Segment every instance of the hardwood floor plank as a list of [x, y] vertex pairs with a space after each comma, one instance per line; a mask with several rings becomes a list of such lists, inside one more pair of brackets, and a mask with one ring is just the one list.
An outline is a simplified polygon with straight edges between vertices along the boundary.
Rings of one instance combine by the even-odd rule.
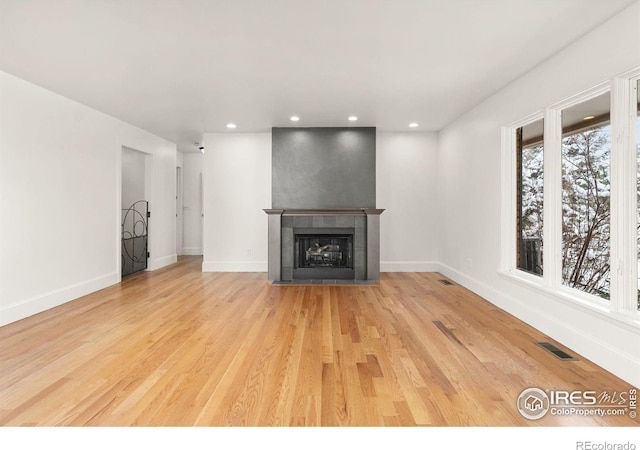
[[121, 283], [12, 324], [0, 328], [0, 426], [506, 426], [638, 426], [638, 420], [623, 416], [547, 416], [534, 422], [521, 417], [515, 401], [525, 388], [534, 386], [555, 390], [627, 391], [633, 387], [577, 354], [578, 361], [562, 362], [536, 345], [536, 341], [554, 341], [459, 285], [445, 286], [438, 281], [443, 276], [435, 273], [383, 273], [379, 284], [368, 286], [272, 285], [263, 273], [202, 273], [200, 257], [180, 257], [178, 264], [156, 271], [135, 274]]

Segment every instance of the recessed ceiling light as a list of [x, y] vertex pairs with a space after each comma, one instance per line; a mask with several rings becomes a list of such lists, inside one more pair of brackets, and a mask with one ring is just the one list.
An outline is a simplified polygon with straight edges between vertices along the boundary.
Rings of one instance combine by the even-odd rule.
[[357, 121], [358, 119], [357, 117], [352, 115], [353, 116], [349, 116], [348, 119], [350, 121]]
[[297, 116], [291, 116], [290, 119], [291, 121], [296, 122], [300, 120], [301, 119]]
[[229, 123], [225, 126], [228, 128], [232, 129], [236, 128], [236, 124], [232, 123]]
[[595, 118], [595, 116], [589, 115], [591, 116], [586, 116], [582, 119], [585, 120], [591, 120]]
[[413, 122], [409, 124], [409, 127], [414, 128], [419, 126], [419, 124], [415, 122]]

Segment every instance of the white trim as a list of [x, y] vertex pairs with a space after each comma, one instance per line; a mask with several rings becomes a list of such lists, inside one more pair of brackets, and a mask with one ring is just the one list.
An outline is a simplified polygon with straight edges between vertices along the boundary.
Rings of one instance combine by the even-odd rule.
[[503, 128], [510, 128], [514, 129], [518, 128], [523, 127], [544, 118], [544, 110], [540, 110], [530, 114], [524, 117], [510, 123]]
[[626, 236], [628, 227], [625, 223], [628, 219], [628, 213], [625, 209], [625, 198], [627, 178], [625, 167], [626, 157], [623, 150], [625, 146], [623, 137], [628, 127], [622, 123], [628, 112], [628, 81], [616, 79], [612, 81], [611, 92], [610, 115], [610, 196], [610, 229], [619, 231], [610, 235], [610, 289], [611, 311], [621, 311], [626, 291], [625, 282], [622, 276], [625, 264], [624, 257]]
[[386, 261], [382, 261], [380, 264], [380, 271], [383, 272], [438, 272], [440, 265], [437, 261], [398, 261], [394, 262]]
[[[516, 214], [516, 197], [517, 195], [515, 182], [516, 178], [516, 160], [515, 155], [516, 145], [515, 132], [519, 128], [540, 120], [544, 121], [545, 116], [543, 111], [538, 111], [508, 125], [501, 128], [501, 137], [502, 143], [501, 154], [501, 234], [502, 238], [500, 267], [503, 271], [517, 266], [516, 255], [517, 254], [516, 247], [517, 243], [516, 236], [517, 232], [515, 220]], [[543, 158], [546, 158], [546, 146], [545, 148]]]
[[268, 263], [265, 261], [261, 262], [245, 261], [207, 261], [202, 263], [202, 272], [268, 272]]
[[[614, 79], [614, 84], [617, 88], [619, 93], [616, 97], [619, 113], [617, 117], [620, 123], [625, 125], [619, 132], [619, 144], [620, 149], [618, 175], [622, 181], [619, 189], [623, 195], [615, 205], [620, 209], [620, 233], [619, 244], [621, 249], [634, 248], [638, 245], [637, 224], [637, 209], [638, 205], [637, 190], [637, 172], [638, 168], [637, 139], [637, 125], [638, 111], [637, 107], [638, 93], [638, 83], [640, 79], [640, 66]], [[620, 295], [620, 303], [617, 310], [640, 318], [637, 302], [639, 260], [636, 252], [620, 252], [618, 259], [618, 271]]]
[[147, 271], [153, 271], [169, 265], [173, 264], [177, 262], [177, 254], [173, 254], [159, 258], [148, 258], [148, 264]]
[[640, 335], [640, 316], [635, 318], [626, 314], [621, 314], [609, 311], [608, 301], [599, 299], [595, 302], [590, 298], [591, 296], [575, 289], [563, 286], [556, 288], [542, 285], [534, 280], [528, 279], [520, 273], [515, 273], [511, 271], [499, 271], [498, 276], [525, 287], [536, 291], [546, 297], [565, 304], [570, 303], [574, 306], [596, 318], [603, 319], [620, 327], [632, 330]]
[[[267, 272], [267, 262], [233, 261], [207, 261], [202, 263], [202, 272]], [[434, 261], [403, 261], [401, 262], [381, 262], [380, 265], [381, 272], [438, 272], [441, 263]]]
[[[637, 122], [639, 113], [637, 103], [639, 99], [638, 85], [640, 82], [640, 67], [633, 72], [633, 77], [628, 81], [631, 83], [630, 90], [630, 101], [633, 106], [629, 109], [629, 130], [634, 130], [629, 135], [627, 140], [628, 150], [625, 152], [629, 162], [627, 165], [627, 175], [630, 179], [626, 186], [634, 194], [627, 196], [628, 203], [626, 209], [631, 216], [626, 225], [631, 228], [627, 235], [634, 247], [638, 245], [638, 238], [637, 231], [640, 223], [637, 223], [639, 200], [636, 186], [638, 173], [638, 147], [640, 137], [637, 131]], [[633, 311], [640, 317], [640, 311], [637, 304], [638, 281], [640, 278], [640, 261], [635, 253], [633, 257], [629, 256], [628, 261], [629, 266], [626, 272], [631, 281], [626, 287], [629, 291], [627, 295], [628, 303], [625, 305], [626, 309]], [[630, 225], [635, 223], [635, 227]]]
[[544, 154], [543, 169], [544, 173], [543, 188], [543, 211], [544, 216], [543, 231], [544, 252], [543, 275], [543, 283], [547, 286], [557, 286], [561, 284], [562, 276], [562, 141], [562, 123], [560, 110], [548, 108], [545, 112], [544, 133]]
[[115, 219], [116, 224], [114, 229], [115, 233], [116, 249], [115, 262], [117, 277], [117, 282], [121, 282], [122, 278], [122, 196], [122, 157], [124, 145], [118, 140], [116, 143], [116, 168], [116, 185], [115, 208], [116, 208]]
[[611, 229], [618, 232], [612, 235], [611, 248], [611, 288], [612, 310], [620, 312], [636, 310], [637, 279], [634, 274], [637, 261], [636, 252], [630, 252], [625, 250], [637, 247], [637, 238], [635, 225], [636, 209], [636, 173], [637, 167], [635, 143], [635, 122], [636, 118], [635, 101], [632, 97], [631, 80], [616, 78], [612, 84], [611, 133]]
[[[532, 305], [511, 297], [488, 285], [458, 271], [444, 264], [440, 264], [440, 272], [457, 283], [467, 288], [496, 306], [526, 323], [559, 342], [593, 362], [633, 385], [640, 386], [640, 355], [630, 354], [612, 346], [607, 342], [598, 337], [602, 336], [607, 337], [606, 333], [590, 333], [575, 326], [579, 321], [568, 322], [557, 316], [547, 314]], [[625, 327], [640, 336], [640, 327]], [[584, 311], [576, 307], [576, 315]], [[600, 314], [594, 314], [599, 320], [604, 317]], [[611, 325], [619, 326], [618, 322]]]
[[589, 88], [568, 97], [548, 107], [547, 110], [561, 110], [566, 109], [593, 98], [611, 91], [611, 80], [606, 80], [595, 85]]
[[48, 293], [34, 297], [7, 306], [0, 309], [0, 327], [42, 312], [92, 293], [112, 285], [117, 284], [120, 280], [120, 275], [117, 271], [109, 274], [94, 278], [90, 280], [72, 285], [52, 291]]

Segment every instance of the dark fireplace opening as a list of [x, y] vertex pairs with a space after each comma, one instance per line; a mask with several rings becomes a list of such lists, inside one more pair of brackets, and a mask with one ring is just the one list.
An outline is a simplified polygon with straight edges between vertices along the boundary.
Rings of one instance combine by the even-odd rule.
[[327, 228], [315, 229], [294, 229], [294, 262], [293, 279], [355, 279], [354, 264], [354, 254], [353, 229]]
[[296, 235], [296, 247], [298, 250], [298, 267], [303, 268], [336, 267], [334, 268], [353, 268], [353, 259], [352, 255], [353, 243], [352, 235], [346, 236], [316, 235], [310, 236]]

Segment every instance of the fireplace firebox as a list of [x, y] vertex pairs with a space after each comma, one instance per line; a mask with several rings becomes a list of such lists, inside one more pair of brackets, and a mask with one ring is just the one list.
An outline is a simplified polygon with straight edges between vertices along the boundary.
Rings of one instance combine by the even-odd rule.
[[354, 228], [309, 228], [307, 229], [294, 229], [294, 260], [293, 279], [334, 279], [351, 280], [355, 279], [354, 262]]

